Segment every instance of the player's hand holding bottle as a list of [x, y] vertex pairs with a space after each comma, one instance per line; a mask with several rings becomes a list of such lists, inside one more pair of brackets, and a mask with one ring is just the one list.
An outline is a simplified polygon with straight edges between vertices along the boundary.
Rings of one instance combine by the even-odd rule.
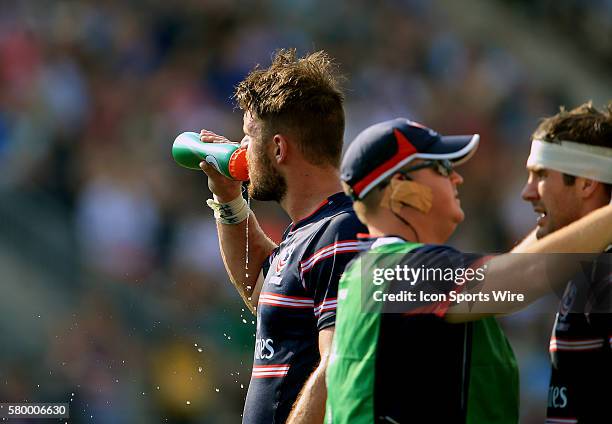
[[[203, 160], [199, 165], [201, 169], [205, 172], [208, 177], [208, 186], [211, 191], [217, 198], [217, 202], [226, 203], [232, 201], [241, 195], [241, 181], [236, 181], [225, 176], [216, 170], [215, 167]], [[208, 130], [202, 129], [200, 133], [200, 140], [205, 143], [232, 143], [231, 141], [224, 137]]]

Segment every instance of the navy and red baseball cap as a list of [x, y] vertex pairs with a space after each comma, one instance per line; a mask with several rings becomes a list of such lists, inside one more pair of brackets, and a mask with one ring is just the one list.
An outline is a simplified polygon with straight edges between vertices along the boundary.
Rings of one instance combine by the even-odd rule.
[[341, 180], [350, 187], [351, 194], [354, 199], [363, 199], [372, 189], [415, 159], [436, 160], [446, 159], [452, 161], [454, 165], [458, 165], [468, 160], [476, 150], [479, 142], [479, 134], [450, 136], [441, 136], [436, 132], [420, 124], [404, 118], [396, 118], [369, 127], [360, 133], [349, 146], [343, 158], [341, 168]]

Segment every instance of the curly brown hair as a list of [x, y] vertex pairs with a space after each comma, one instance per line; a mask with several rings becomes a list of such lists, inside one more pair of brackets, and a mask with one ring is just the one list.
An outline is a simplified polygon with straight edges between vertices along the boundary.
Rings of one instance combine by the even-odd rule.
[[571, 141], [584, 144], [598, 146], [612, 147], [612, 101], [607, 105], [605, 110], [601, 111], [594, 107], [591, 102], [587, 102], [573, 109], [568, 111], [563, 107], [560, 108], [560, 112], [553, 116], [543, 119], [533, 134], [532, 138], [550, 142]]
[[342, 149], [345, 122], [343, 106], [344, 96], [339, 84], [344, 78], [336, 73], [337, 67], [328, 54], [322, 51], [309, 54], [301, 58], [297, 58], [295, 49], [283, 49], [276, 52], [270, 66], [265, 69], [256, 68], [250, 72], [244, 80], [237, 85], [234, 97], [241, 110], [247, 111], [263, 122], [264, 136], [269, 137], [275, 134], [284, 132], [292, 134], [298, 142], [299, 148], [306, 159], [312, 164], [339, 166]]
[[[578, 143], [596, 146], [600, 146], [612, 148], [612, 102], [608, 103], [604, 110], [600, 111], [590, 101], [568, 111], [563, 106], [556, 115], [543, 119], [532, 135], [531, 138], [553, 143], [559, 143], [562, 141], [572, 141]], [[573, 185], [575, 182], [575, 176], [563, 174], [563, 180], [566, 185]], [[612, 193], [612, 185], [604, 184], [608, 193]]]

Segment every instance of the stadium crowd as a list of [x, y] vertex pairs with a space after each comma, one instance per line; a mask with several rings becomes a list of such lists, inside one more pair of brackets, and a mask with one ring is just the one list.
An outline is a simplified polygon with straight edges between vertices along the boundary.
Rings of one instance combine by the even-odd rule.
[[[177, 167], [169, 152], [176, 134], [205, 128], [240, 139], [242, 118], [231, 98], [233, 87], [256, 63], [267, 64], [275, 48], [295, 47], [302, 53], [325, 48], [337, 61], [346, 77], [347, 141], [374, 122], [403, 115], [449, 134], [481, 134], [481, 145], [475, 158], [461, 170], [469, 183], [459, 190], [467, 219], [451, 243], [467, 251], [497, 252], [507, 250], [535, 225], [536, 216], [520, 197], [531, 132], [541, 117], [555, 113], [561, 103], [570, 106], [588, 99], [571, 99], [560, 85], [535, 83], [530, 68], [513, 54], [512, 45], [499, 45], [488, 35], [477, 40], [463, 37], [433, 2], [422, 0], [390, 0], [374, 6], [368, 1], [334, 2], [273, 0], [240, 2], [222, 0], [169, 2], [117, 1], [2, 2], [0, 9], [0, 184], [3, 200], [17, 193], [32, 203], [15, 202], [1, 207], [24, 219], [32, 212], [43, 228], [58, 217], [68, 223], [66, 231], [49, 235], [67, 240], [66, 249], [54, 251], [55, 267], [48, 268], [36, 259], [50, 254], [35, 240], [7, 237], [13, 224], [0, 218], [0, 249], [17, 252], [32, 273], [45, 278], [5, 291], [1, 306], [21, 340], [0, 336], [1, 343], [11, 347], [0, 351], [0, 400], [72, 401], [71, 422], [132, 422], [213, 423], [238, 422], [250, 374], [254, 319], [240, 304], [223, 271], [212, 214], [204, 202], [210, 195], [203, 175]], [[545, 409], [548, 368], [546, 358], [551, 317], [527, 312], [505, 322], [521, 365], [524, 422], [540, 422]], [[269, 203], [253, 205], [264, 229], [277, 241], [290, 220]], [[37, 300], [31, 310], [8, 313], [7, 304], [46, 292], [51, 289], [56, 297]], [[19, 314], [31, 313], [44, 330], [34, 342]], [[68, 267], [69, 280], [53, 274], [61, 266]]]

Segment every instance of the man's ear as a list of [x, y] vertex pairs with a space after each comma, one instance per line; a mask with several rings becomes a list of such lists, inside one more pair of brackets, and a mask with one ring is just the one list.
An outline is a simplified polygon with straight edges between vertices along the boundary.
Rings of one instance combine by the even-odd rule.
[[287, 160], [289, 146], [286, 138], [281, 134], [276, 134], [273, 138], [274, 149], [273, 153], [276, 160], [277, 164], [281, 164]]
[[576, 177], [576, 183], [577, 187], [579, 196], [584, 199], [591, 197], [598, 189], [603, 184], [599, 182], [591, 179], [581, 177]]

